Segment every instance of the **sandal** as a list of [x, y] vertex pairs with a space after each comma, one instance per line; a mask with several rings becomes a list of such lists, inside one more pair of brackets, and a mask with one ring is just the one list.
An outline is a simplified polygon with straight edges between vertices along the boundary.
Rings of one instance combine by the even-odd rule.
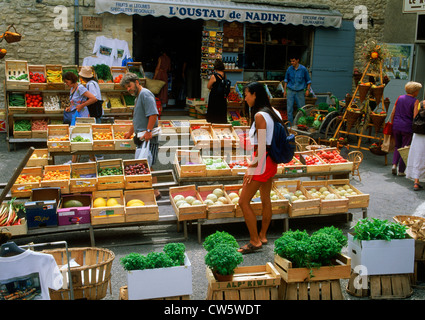
[[423, 189], [423, 186], [419, 185], [421, 184], [415, 183], [414, 186], [414, 191], [420, 191], [418, 190]]
[[253, 244], [249, 243], [248, 244], [238, 249], [238, 253], [239, 252], [243, 254], [246, 254], [253, 253], [258, 250], [262, 248], [262, 245], [258, 246], [254, 246]]

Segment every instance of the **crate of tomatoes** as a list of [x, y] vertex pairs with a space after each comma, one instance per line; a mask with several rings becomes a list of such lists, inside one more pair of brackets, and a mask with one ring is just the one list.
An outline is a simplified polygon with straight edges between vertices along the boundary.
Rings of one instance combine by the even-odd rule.
[[348, 161], [348, 160], [341, 156], [340, 152], [335, 148], [330, 148], [326, 149], [321, 149], [316, 151], [316, 155], [324, 162], [328, 164], [330, 164], [330, 171], [344, 171], [346, 170], [351, 171], [353, 167], [353, 162]]
[[29, 113], [44, 113], [43, 98], [41, 93], [26, 93], [27, 111]]

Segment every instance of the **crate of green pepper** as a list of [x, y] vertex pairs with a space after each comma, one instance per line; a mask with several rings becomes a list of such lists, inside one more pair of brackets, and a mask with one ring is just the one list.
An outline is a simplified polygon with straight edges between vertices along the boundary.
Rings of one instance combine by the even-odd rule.
[[125, 185], [125, 180], [124, 176], [123, 163], [122, 159], [113, 159], [109, 160], [105, 160], [97, 161], [98, 190], [124, 189]]
[[25, 93], [21, 92], [9, 92], [7, 97], [7, 101], [8, 109], [9, 113], [14, 113], [12, 114], [21, 113], [26, 113], [27, 109], [27, 107]]
[[33, 136], [32, 135], [31, 129], [32, 125], [31, 119], [20, 119], [16, 118], [15, 120], [14, 118], [13, 130], [13, 134], [14, 138], [18, 138], [29, 139]]

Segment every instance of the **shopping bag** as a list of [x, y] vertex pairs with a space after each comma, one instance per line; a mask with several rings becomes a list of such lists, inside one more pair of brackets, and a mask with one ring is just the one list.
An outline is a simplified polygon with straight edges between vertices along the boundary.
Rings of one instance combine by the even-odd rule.
[[77, 116], [78, 117], [80, 117], [80, 113], [79, 112], [75, 110], [75, 111], [72, 116], [71, 124], [69, 125], [74, 126], [75, 126]]
[[383, 131], [384, 136], [385, 135], [392, 135], [392, 124], [391, 122], [386, 122]]
[[145, 141], [139, 146], [141, 147], [137, 147], [135, 153], [135, 158], [136, 160], [143, 159], [147, 159], [148, 162], [151, 167], [152, 163], [152, 155], [150, 151], [150, 141]]
[[394, 150], [395, 144], [395, 140], [392, 135], [388, 135], [384, 134], [384, 137], [383, 142], [381, 146], [381, 150], [384, 152], [388, 152], [387, 153], [395, 151]]
[[64, 124], [68, 124], [71, 125], [73, 117], [74, 117], [75, 112], [77, 112], [75, 108], [74, 110], [67, 112], [68, 111], [64, 111], [63, 118], [63, 122]]

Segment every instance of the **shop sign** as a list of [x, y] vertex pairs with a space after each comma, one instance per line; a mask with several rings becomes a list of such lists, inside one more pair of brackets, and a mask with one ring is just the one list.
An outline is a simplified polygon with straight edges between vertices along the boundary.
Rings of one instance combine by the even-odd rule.
[[424, 12], [425, 10], [425, 0], [403, 0], [403, 13], [411, 13]]
[[342, 16], [339, 12], [317, 9], [305, 9], [283, 8], [260, 5], [235, 3], [220, 1], [199, 0], [195, 2], [193, 1], [176, 0], [160, 1], [131, 1], [95, 0], [96, 13], [108, 12], [114, 14], [124, 13], [130, 15], [134, 14], [171, 17], [222, 21], [231, 21], [257, 23], [289, 24], [309, 26], [340, 27], [342, 20]]
[[101, 17], [87, 16], [83, 16], [82, 19], [82, 30], [93, 31], [102, 31], [102, 19]]

